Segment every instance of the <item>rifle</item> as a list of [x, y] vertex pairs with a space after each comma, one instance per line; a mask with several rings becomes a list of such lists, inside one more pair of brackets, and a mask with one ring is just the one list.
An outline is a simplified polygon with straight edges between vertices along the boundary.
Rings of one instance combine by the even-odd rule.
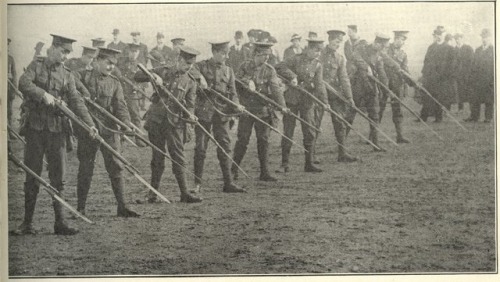
[[452, 115], [450, 111], [428, 92], [428, 90], [424, 88], [421, 84], [417, 83], [406, 71], [402, 70], [401, 69], [401, 74], [412, 82], [415, 86], [428, 96], [436, 103], [440, 106], [443, 111], [462, 129], [467, 132], [468, 130]]
[[[96, 135], [94, 138], [106, 149], [111, 153], [119, 160], [123, 163], [127, 171], [128, 171], [145, 186], [150, 190], [160, 197], [164, 202], [171, 203], [168, 199], [160, 193], [139, 175], [139, 171], [129, 162], [109, 145], [100, 135]], [[60, 110], [69, 118], [90, 134], [91, 134], [91, 128], [86, 124], [59, 100], [56, 100], [54, 105]]]
[[[292, 139], [288, 137], [282, 133], [277, 129], [271, 125], [250, 112], [244, 108], [243, 112], [268, 127], [272, 130], [277, 133], [290, 142], [303, 150], [307, 152], [307, 150], [302, 146], [297, 143]], [[213, 89], [208, 88], [209, 91], [217, 96], [221, 98], [230, 104], [237, 107], [242, 106], [234, 102], [217, 91]]]
[[392, 98], [396, 100], [411, 113], [418, 119], [435, 135], [441, 140], [443, 141], [442, 137], [435, 131], [425, 122], [424, 122], [418, 114], [413, 111], [410, 107], [403, 103], [401, 99], [390, 90], [387, 86], [374, 76], [370, 75], [369, 78], [373, 80], [376, 84], [382, 87]]
[[[172, 100], [185, 114], [192, 115], [186, 107], [165, 87], [161, 85], [157, 85], [155, 81], [154, 77], [150, 71], [143, 65], [139, 63], [138, 65], [139, 69], [145, 73], [149, 77], [152, 84], [159, 96], [160, 93], [158, 88], [160, 88], [166, 95], [167, 93], [168, 98]], [[193, 123], [201, 129], [209, 138], [231, 161], [247, 178], [251, 178], [232, 158], [210, 133], [199, 123], [196, 119]], [[168, 112], [170, 111], [165, 103], [161, 97], [159, 97], [159, 101]]]
[[311, 93], [299, 86], [295, 86], [291, 84], [291, 82], [286, 79], [285, 78], [280, 76], [280, 78], [288, 83], [288, 85], [295, 89], [296, 89], [310, 98], [315, 102], [321, 106], [323, 107], [323, 109], [334, 115], [342, 121], [354, 132], [359, 136], [366, 141], [371, 145], [377, 149], [381, 150], [381, 148], [373, 143], [373, 142], [354, 129], [350, 123], [346, 120], [338, 113], [331, 109], [328, 105], [324, 103]]
[[371, 119], [353, 103], [351, 103], [344, 97], [334, 88], [329, 84], [326, 81], [322, 80], [325, 85], [328, 91], [329, 91], [339, 98], [345, 103], [350, 106], [359, 114], [364, 118], [379, 132], [388, 140], [396, 146], [400, 146], [397, 143], [381, 130], [377, 123], [375, 122]]
[[46, 181], [41, 177], [34, 172], [22, 162], [14, 156], [14, 154], [10, 151], [12, 150], [8, 150], [8, 158], [17, 166], [21, 168], [28, 174], [37, 180], [41, 184], [43, 189], [50, 194], [52, 198], [59, 202], [68, 209], [74, 214], [88, 223], [93, 224], [95, 223], [90, 220], [79, 212], [69, 204], [61, 198], [58, 190], [52, 186]]

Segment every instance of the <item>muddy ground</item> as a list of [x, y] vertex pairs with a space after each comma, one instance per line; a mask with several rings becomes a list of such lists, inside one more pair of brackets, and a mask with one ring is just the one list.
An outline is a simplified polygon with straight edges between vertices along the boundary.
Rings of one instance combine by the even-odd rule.
[[[341, 273], [422, 272], [496, 272], [495, 237], [495, 145], [493, 124], [467, 124], [468, 132], [463, 132], [448, 118], [441, 124], [428, 123], [446, 140], [441, 142], [406, 112], [405, 131], [412, 144], [395, 147], [385, 140], [381, 142], [389, 152], [376, 154], [354, 134], [349, 135], [348, 142], [352, 154], [362, 157], [362, 161], [351, 164], [337, 163], [331, 121], [325, 117], [317, 151], [324, 173], [312, 174], [303, 172], [303, 153], [293, 148], [291, 172], [280, 176], [278, 183], [265, 183], [258, 181], [259, 170], [254, 136], [242, 166], [250, 175], [251, 179], [241, 179], [237, 182], [249, 190], [248, 194], [225, 194], [221, 192], [221, 176], [213, 145], [209, 151], [206, 163], [205, 183], [202, 192], [204, 200], [200, 205], [179, 203], [179, 193], [168, 162], [160, 190], [174, 203], [138, 205], [134, 200], [144, 197], [146, 189], [126, 172], [126, 196], [131, 208], [143, 214], [139, 219], [116, 218], [116, 205], [100, 154], [87, 204], [87, 214], [96, 224], [90, 225], [80, 220], [68, 220], [82, 231], [76, 236], [53, 236], [53, 213], [48, 193], [40, 191], [33, 225], [40, 231], [38, 236], [9, 236], [9, 275], [14, 276], [153, 274]], [[24, 173], [9, 164], [9, 230], [18, 226], [23, 218], [23, 189]], [[123, 153], [141, 172], [146, 181], [150, 178], [150, 149], [126, 145]], [[76, 171], [78, 162], [74, 151], [68, 157], [67, 186], [63, 196], [76, 207]], [[270, 159], [273, 170], [278, 168], [280, 163], [279, 136], [272, 133]], [[382, 121], [382, 129], [394, 136], [394, 129], [389, 112]], [[358, 117], [354, 126], [367, 136], [369, 126]], [[193, 164], [193, 142], [186, 149], [190, 170]], [[13, 142], [18, 156], [22, 157], [21, 142]], [[456, 114], [461, 119], [467, 117], [467, 111]], [[301, 141], [299, 128], [294, 140]]]

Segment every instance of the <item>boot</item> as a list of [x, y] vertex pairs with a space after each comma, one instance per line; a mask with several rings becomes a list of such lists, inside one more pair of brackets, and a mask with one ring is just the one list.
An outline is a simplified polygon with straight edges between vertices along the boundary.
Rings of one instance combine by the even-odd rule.
[[[234, 162], [239, 166], [240, 166], [242, 160], [245, 154], [246, 150], [246, 148], [238, 147], [238, 142], [237, 142], [234, 149], [233, 158]], [[239, 170], [237, 166], [233, 163], [231, 168], [231, 172], [233, 179], [233, 180], [237, 180], [239, 176]]]
[[114, 177], [111, 178], [111, 186], [117, 202], [117, 216], [120, 217], [139, 217], [140, 215], [133, 211], [127, 208], [127, 207], [125, 203], [123, 192], [123, 179], [120, 174], [120, 176]]
[[315, 142], [317, 141], [314, 141], [314, 143], [311, 148], [312, 152], [312, 158], [313, 164], [318, 164], [322, 163], [316, 158], [316, 144]]
[[196, 176], [194, 180], [197, 185], [201, 184], [201, 180], [203, 176], [204, 166], [205, 158], [203, 157], [198, 156], [195, 151], [194, 166], [194, 175]]
[[395, 127], [397, 135], [397, 143], [402, 144], [407, 144], [411, 142], [407, 139], [403, 137], [402, 132], [402, 126], [401, 122], [396, 122], [395, 125]]
[[307, 151], [306, 153], [305, 151], [305, 164], [304, 171], [307, 172], [318, 173], [323, 171], [312, 163], [313, 153], [312, 146], [310, 145], [307, 146], [304, 146]]
[[376, 133], [374, 129], [372, 130], [371, 128], [371, 132], [370, 136], [372, 137], [371, 140], [378, 148], [375, 147], [373, 148], [375, 152], [386, 152], [386, 150], [379, 145], [378, 140], [378, 136], [377, 131]]
[[[158, 192], [161, 179], [163, 172], [163, 167], [160, 168], [152, 167], [151, 184], [151, 186], [157, 190]], [[149, 203], [155, 203], [159, 202], [157, 196], [154, 192], [150, 191], [149, 191], [146, 198], [146, 202]]]
[[78, 175], [77, 192], [77, 210], [84, 215], [85, 215], [85, 211], [86, 203], [87, 198], [90, 187], [90, 181], [86, 181], [88, 180], [86, 176], [82, 176]]
[[36, 234], [36, 232], [32, 225], [32, 221], [36, 204], [37, 194], [39, 193], [33, 191], [29, 192], [28, 191], [26, 183], [25, 185], [25, 208], [24, 219], [22, 223], [16, 230], [12, 231], [12, 235]]
[[289, 157], [291, 149], [291, 146], [285, 145], [282, 143], [281, 147], [282, 151], [282, 163], [281, 167], [277, 170], [276, 169], [276, 173], [287, 173], [289, 170], [289, 165], [288, 167], [289, 161]]
[[244, 189], [240, 187], [233, 183], [228, 183], [230, 184], [224, 184], [223, 191], [225, 193], [245, 193], [248, 192]]
[[242, 193], [246, 192], [246, 190], [239, 187], [237, 185], [233, 183], [230, 166], [230, 160], [226, 157], [225, 156], [221, 158], [220, 157], [219, 161], [222, 173], [224, 183], [223, 190], [224, 193]]
[[277, 180], [275, 177], [271, 176], [271, 175], [268, 168], [268, 144], [258, 144], [258, 156], [260, 164], [260, 175], [259, 179], [262, 181], [271, 182], [276, 182]]
[[183, 169], [184, 168], [180, 168], [175, 165], [174, 174], [177, 181], [181, 193], [181, 197], [180, 202], [189, 203], [197, 203], [202, 201], [202, 198], [191, 194], [188, 192], [187, 187], [185, 176]]
[[338, 149], [339, 150], [338, 157], [338, 162], [354, 162], [358, 161], [358, 158], [347, 153], [343, 147], [341, 146], [339, 146]]
[[64, 218], [63, 208], [61, 203], [56, 200], [53, 200], [53, 205], [55, 216], [54, 233], [57, 235], [74, 235], [80, 232], [79, 231], [79, 230], [75, 228], [70, 227], [65, 223]]

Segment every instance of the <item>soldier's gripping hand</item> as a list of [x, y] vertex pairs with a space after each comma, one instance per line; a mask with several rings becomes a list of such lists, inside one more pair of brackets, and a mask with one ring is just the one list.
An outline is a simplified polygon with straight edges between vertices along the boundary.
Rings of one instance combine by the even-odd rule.
[[199, 87], [204, 90], [208, 89], [208, 84], [206, 80], [203, 75], [200, 75], [199, 80]]
[[293, 86], [297, 86], [298, 85], [298, 81], [296, 77], [295, 78], [291, 80], [292, 87]]
[[256, 88], [255, 84], [253, 80], [249, 80], [248, 84], [248, 88], [252, 91], [255, 91], [256, 89]]
[[156, 84], [159, 85], [163, 85], [163, 80], [158, 74], [154, 73], [152, 73], [152, 75]]
[[52, 95], [46, 92], [45, 91], [43, 98], [42, 97], [42, 102], [46, 105], [53, 106], [55, 103], [55, 97]]
[[191, 113], [189, 115], [189, 121], [193, 123], [197, 123], [198, 121], [198, 120], [197, 116]]
[[237, 107], [237, 111], [242, 112], [246, 111], [245, 110], [245, 107], [241, 105], [237, 105], [236, 109]]
[[281, 112], [284, 114], [289, 114], [290, 113], [290, 109], [285, 107], [281, 109]]
[[91, 126], [93, 127], [90, 127], [90, 135], [92, 139], [95, 139], [98, 135], [99, 134], [98, 130], [95, 126]]
[[367, 76], [372, 77], [374, 76], [373, 73], [372, 69], [370, 68], [372, 67], [368, 67], [367, 70]]

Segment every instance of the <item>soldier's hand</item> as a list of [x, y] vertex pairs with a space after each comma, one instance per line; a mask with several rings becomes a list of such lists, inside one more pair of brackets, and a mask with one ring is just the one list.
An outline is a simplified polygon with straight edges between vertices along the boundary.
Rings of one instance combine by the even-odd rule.
[[197, 116], [193, 114], [190, 114], [189, 119], [194, 123], [196, 123], [198, 120]]
[[372, 67], [368, 67], [367, 71], [367, 75], [371, 77], [373, 77], [373, 72], [371, 68]]
[[199, 81], [200, 79], [199, 84], [200, 88], [204, 90], [208, 88], [208, 85], [206, 80], [203, 75], [200, 75]]
[[52, 95], [46, 92], [45, 91], [43, 98], [42, 97], [42, 102], [47, 105], [52, 106], [55, 104], [55, 97]]
[[297, 78], [295, 78], [291, 80], [291, 84], [294, 86], [297, 86], [298, 85], [298, 81]]
[[256, 89], [256, 88], [255, 84], [253, 80], [249, 80], [248, 84], [248, 88], [252, 91], [255, 91]]
[[162, 85], [163, 84], [163, 80], [158, 74], [154, 73], [152, 73], [152, 75], [156, 84], [158, 85]]
[[93, 140], [94, 139], [98, 136], [99, 133], [97, 128], [95, 126], [91, 126], [93, 127], [90, 127], [90, 132], [91, 130], [90, 135]]
[[290, 113], [290, 109], [285, 107], [281, 109], [281, 112], [284, 114], [289, 114]]
[[239, 105], [238, 104], [237, 109], [239, 112], [244, 112], [245, 111], [245, 107], [241, 105]]
[[324, 109], [326, 110], [330, 110], [331, 108], [329, 104], [325, 104]]

